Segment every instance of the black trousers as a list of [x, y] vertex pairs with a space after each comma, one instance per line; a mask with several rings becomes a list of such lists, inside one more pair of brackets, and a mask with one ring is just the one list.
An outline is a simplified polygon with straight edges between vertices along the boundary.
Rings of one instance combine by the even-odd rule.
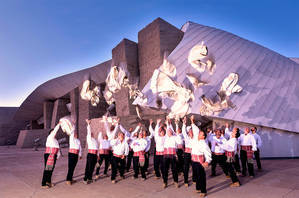
[[132, 157], [133, 159], [133, 153], [135, 153], [131, 150], [130, 152], [129, 150], [129, 153], [127, 157], [126, 170], [129, 171], [131, 167]]
[[73, 174], [78, 161], [78, 154], [70, 153], [68, 153], [68, 171], [66, 181], [72, 181], [73, 179]]
[[110, 155], [108, 154], [100, 154], [99, 157], [98, 164], [99, 162], [99, 167], [96, 168], [96, 175], [99, 175], [100, 168], [103, 162], [104, 160], [105, 162], [104, 174], [107, 174], [108, 169], [111, 159], [110, 160]]
[[204, 167], [198, 162], [192, 162], [192, 169], [195, 171], [193, 171], [195, 175], [196, 183], [196, 190], [200, 190], [202, 194], [203, 193], [207, 193], [206, 186], [206, 175]]
[[240, 173], [241, 172], [240, 167], [239, 156], [237, 153], [234, 158], [235, 159], [233, 164], [234, 170], [235, 168], [235, 171]]
[[242, 166], [242, 175], [244, 175], [244, 177], [247, 173], [247, 165], [248, 167], [248, 171], [250, 176], [254, 176], [254, 170], [253, 163], [249, 163], [247, 157], [247, 152], [243, 150], [240, 151], [240, 155]]
[[149, 151], [145, 153], [145, 165], [144, 163], [145, 172], [148, 172], [149, 162], [150, 155]]
[[45, 170], [48, 157], [49, 157], [49, 153], [45, 153], [44, 156], [44, 168], [42, 182], [42, 186], [44, 186], [48, 183], [52, 183], [51, 180], [53, 171], [54, 171], [55, 166], [57, 158], [57, 155], [55, 155], [54, 160], [54, 165], [52, 170], [51, 171], [49, 170]]
[[139, 173], [139, 169], [140, 169], [142, 178], [146, 178], [145, 171], [146, 170], [145, 166], [145, 164], [142, 168], [139, 163], [139, 158], [138, 156], [134, 156], [133, 159], [134, 176], [134, 178], [138, 178]]
[[257, 164], [258, 169], [262, 169], [260, 159], [260, 151], [258, 148], [257, 151], [254, 152], [255, 159]]
[[[188, 184], [189, 170], [190, 166], [192, 166], [191, 154], [190, 153], [186, 153], [185, 151], [184, 156], [184, 183], [187, 184]], [[192, 181], [195, 182], [196, 182], [196, 180], [193, 168], [192, 169]]]
[[167, 183], [168, 179], [168, 174], [170, 166], [171, 165], [172, 174], [174, 182], [178, 183], [178, 174], [176, 165], [177, 161], [176, 163], [176, 157], [165, 157], [164, 155], [164, 174], [163, 179], [164, 183], [168, 184]]
[[[164, 164], [163, 160], [164, 156], [162, 155], [156, 155], [155, 153], [154, 158], [154, 169], [156, 177], [161, 177], [161, 173], [162, 175], [163, 178], [164, 172]], [[161, 169], [161, 172], [160, 171]]]
[[85, 170], [85, 174], [84, 181], [91, 180], [92, 180], [92, 177], [95, 166], [97, 162], [97, 155], [95, 154], [88, 153], [87, 156], [86, 166]]
[[184, 153], [183, 149], [178, 149], [177, 152], [178, 159], [177, 164], [178, 172], [180, 173], [184, 171], [183, 167], [184, 165], [184, 155], [183, 157]]
[[121, 177], [125, 176], [124, 175], [125, 165], [125, 159], [126, 158], [122, 159], [118, 157], [112, 156], [112, 161], [111, 159], [112, 167], [112, 171], [111, 180], [115, 180], [117, 173], [118, 170], [119, 172]]
[[233, 167], [233, 163], [227, 163], [227, 169], [230, 177], [232, 181], [232, 183], [239, 182], [239, 180], [237, 176]]
[[226, 161], [227, 159], [225, 155], [216, 155], [212, 154], [211, 170], [211, 174], [214, 175], [216, 175], [216, 168], [217, 164], [219, 164], [226, 176], [227, 175], [228, 175], [227, 165]]

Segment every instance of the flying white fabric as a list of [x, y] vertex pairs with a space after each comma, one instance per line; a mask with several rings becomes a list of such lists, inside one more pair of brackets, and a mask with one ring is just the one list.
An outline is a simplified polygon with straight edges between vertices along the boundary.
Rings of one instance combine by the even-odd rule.
[[70, 115], [63, 117], [59, 120], [62, 131], [69, 135], [70, 135], [73, 130], [75, 129], [75, 125], [73, 124], [72, 119]]
[[188, 79], [192, 84], [195, 89], [199, 88], [199, 87], [207, 84], [207, 82], [203, 81], [202, 81], [192, 74], [186, 74], [186, 76]]
[[239, 79], [238, 74], [234, 73], [230, 73], [229, 76], [224, 79], [221, 86], [220, 91], [221, 92], [223, 92], [227, 95], [225, 96], [229, 96], [233, 93], [237, 93], [242, 91], [242, 87], [238, 85], [237, 84]]
[[97, 86], [94, 87], [94, 89], [90, 89], [91, 81], [92, 80], [85, 80], [83, 83], [83, 85], [80, 94], [81, 98], [84, 100], [90, 101], [93, 106], [95, 106], [99, 103], [100, 93], [100, 88]]
[[204, 45], [204, 42], [201, 42], [201, 44], [195, 45], [190, 51], [188, 57], [188, 63], [195, 69], [199, 72], [202, 73], [207, 69], [211, 75], [213, 74], [216, 67], [216, 65], [212, 60], [208, 58], [208, 49], [206, 45]]

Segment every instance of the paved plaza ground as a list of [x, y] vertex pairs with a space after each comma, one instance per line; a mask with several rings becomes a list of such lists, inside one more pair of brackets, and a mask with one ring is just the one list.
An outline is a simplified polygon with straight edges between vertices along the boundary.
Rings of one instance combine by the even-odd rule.
[[[132, 170], [125, 175], [127, 179], [123, 180], [117, 177], [118, 183], [112, 184], [109, 177], [102, 177], [97, 181], [88, 185], [84, 185], [82, 181], [85, 165], [85, 154], [82, 160], [79, 161], [75, 171], [75, 178], [78, 182], [71, 186], [66, 185], [65, 181], [67, 170], [67, 149], [63, 149], [63, 157], [58, 160], [53, 174], [52, 181], [55, 185], [55, 188], [45, 189], [41, 189], [41, 180], [43, 169], [43, 151], [42, 147], [38, 152], [31, 149], [21, 149], [14, 147], [0, 147], [0, 198], [73, 198], [88, 197], [97, 198], [101, 197], [106, 198], [123, 198], [121, 197], [132, 198], [154, 197], [172, 198], [199, 197], [199, 194], [195, 193], [195, 187], [192, 183], [187, 189], [183, 184], [183, 176], [179, 176], [179, 188], [174, 187], [170, 172], [169, 186], [165, 189], [162, 188], [162, 181], [154, 179], [152, 163], [150, 167], [150, 173], [146, 182], [139, 179], [135, 180], [131, 179], [133, 174]], [[228, 184], [232, 183], [221, 173], [220, 167], [217, 167], [217, 172], [219, 176], [213, 178], [209, 178], [210, 172], [209, 168], [207, 171], [207, 183], [208, 197], [213, 198], [230, 198], [234, 197], [251, 198], [292, 198], [299, 197], [299, 159], [290, 159], [286, 160], [262, 160], [263, 172], [256, 172], [256, 177], [252, 179], [248, 177], [240, 178], [242, 186], [238, 188], [230, 188]]]

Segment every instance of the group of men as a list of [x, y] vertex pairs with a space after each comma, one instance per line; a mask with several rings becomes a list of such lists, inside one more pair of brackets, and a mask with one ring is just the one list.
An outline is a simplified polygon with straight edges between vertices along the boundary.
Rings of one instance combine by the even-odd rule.
[[[154, 160], [154, 169], [156, 180], [162, 177], [164, 189], [168, 184], [168, 173], [171, 166], [171, 168], [174, 184], [178, 189], [178, 175], [183, 173], [184, 179], [184, 184], [187, 188], [190, 184], [188, 182], [190, 165], [192, 168], [192, 182], [196, 184], [196, 191], [203, 197], [207, 195], [206, 182], [206, 174], [205, 170], [211, 163], [211, 176], [216, 176], [216, 167], [218, 163], [225, 174], [232, 182], [231, 187], [237, 187], [241, 185], [237, 175], [246, 176], [248, 167], [249, 176], [254, 177], [253, 158], [254, 154], [257, 161], [258, 169], [262, 169], [259, 156], [259, 149], [262, 143], [260, 136], [256, 132], [256, 127], [251, 128], [251, 134], [249, 128], [245, 128], [244, 134], [240, 135], [239, 128], [234, 128], [231, 132], [227, 123], [225, 130], [220, 129], [212, 130], [208, 129], [207, 133], [200, 129], [195, 123], [194, 116], [190, 116], [190, 121], [191, 125], [187, 125], [187, 117], [183, 118], [182, 123], [176, 120], [174, 129], [171, 120], [166, 118], [165, 124], [159, 118], [153, 128], [153, 120], [150, 120], [149, 129], [147, 130], [139, 123], [134, 131], [132, 127], [128, 131], [120, 124], [118, 119], [115, 125], [109, 126], [106, 118], [104, 116], [105, 128], [105, 132], [99, 132], [97, 137], [92, 133], [90, 125], [91, 120], [86, 120], [87, 126], [87, 143], [88, 151], [85, 171], [85, 175], [83, 181], [85, 185], [94, 182], [92, 178], [95, 167], [96, 169], [96, 179], [99, 179], [99, 174], [101, 165], [105, 160], [104, 175], [107, 175], [109, 165], [111, 164], [111, 182], [116, 184], [116, 177], [118, 172], [123, 180], [125, 171], [129, 171], [133, 160], [134, 177], [132, 178], [137, 179], [140, 172], [142, 180], [146, 180], [146, 174], [149, 163], [149, 153], [151, 145], [151, 141], [154, 137], [155, 144]], [[46, 146], [46, 151], [44, 155], [45, 162], [45, 166], [42, 183], [42, 188], [48, 188], [53, 186], [51, 179], [52, 173], [55, 166], [56, 160], [59, 155], [59, 144], [55, 137], [59, 127], [59, 123], [50, 133], [47, 139]], [[70, 136], [69, 145], [67, 184], [72, 185], [75, 181], [72, 176], [78, 160], [82, 155], [81, 145], [76, 133], [73, 131]], [[242, 175], [241, 172], [239, 162], [239, 155], [242, 163]]]

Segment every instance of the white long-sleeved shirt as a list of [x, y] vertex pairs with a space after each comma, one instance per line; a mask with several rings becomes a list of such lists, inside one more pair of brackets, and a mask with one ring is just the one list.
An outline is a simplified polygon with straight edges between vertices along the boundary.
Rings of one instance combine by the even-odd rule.
[[221, 148], [221, 146], [219, 145], [224, 144], [226, 143], [226, 140], [222, 135], [219, 139], [215, 136], [214, 136], [211, 143], [211, 151], [214, 153], [222, 153], [226, 152]]
[[87, 141], [88, 149], [94, 150], [98, 150], [99, 146], [98, 148], [98, 143], [96, 139], [91, 136], [91, 129], [90, 125], [87, 125], [87, 139], [86, 139]]
[[140, 128], [139, 124], [138, 127], [137, 125], [134, 131], [133, 130], [131, 134], [129, 131], [128, 131], [120, 124], [119, 126], [121, 131], [125, 134], [125, 136], [130, 138], [134, 136], [134, 134], [138, 132]]
[[99, 149], [104, 149], [108, 150], [106, 149], [111, 149], [110, 140], [103, 139], [103, 137], [102, 132], [99, 132], [98, 137]]
[[104, 126], [105, 124], [106, 133], [108, 137], [108, 141], [109, 140], [115, 139], [114, 138], [118, 130], [119, 126], [119, 124], [117, 123], [113, 131], [110, 131], [110, 129], [108, 125], [108, 123], [106, 120], [105, 122]]
[[56, 138], [55, 137], [59, 129], [60, 125], [58, 125], [60, 124], [56, 125], [54, 129], [48, 136], [46, 142], [46, 147], [57, 148], [59, 148], [59, 144]]
[[82, 155], [82, 149], [81, 144], [79, 139], [74, 137], [74, 130], [72, 131], [71, 132], [69, 139], [69, 147], [70, 149], [74, 149], [79, 150], [79, 157], [83, 156]]
[[154, 131], [151, 125], [149, 126], [149, 130], [151, 134], [154, 134], [154, 137], [156, 145], [156, 151], [159, 152], [164, 152], [164, 148], [165, 136], [160, 136], [159, 133], [160, 123], [158, 122], [155, 127], [155, 129]]
[[110, 141], [111, 147], [112, 145], [113, 152], [114, 154], [119, 155], [128, 155], [129, 151], [129, 147], [127, 142], [124, 139], [122, 142], [117, 138], [118, 139], [114, 139]]
[[225, 132], [224, 136], [228, 141], [231, 137], [232, 131], [229, 130], [229, 128], [225, 128]]
[[182, 134], [184, 138], [185, 146], [187, 148], [192, 148], [192, 138], [191, 140], [190, 136], [188, 136], [186, 128], [186, 126], [187, 125], [183, 124], [182, 129]]
[[230, 138], [230, 139], [222, 144], [219, 144], [220, 147], [224, 150], [230, 152], [235, 152], [236, 154], [238, 145], [238, 140], [235, 138]]
[[243, 134], [242, 133], [238, 139], [240, 145], [243, 146], [252, 146], [252, 150], [255, 151], [257, 150], [257, 147], [256, 142], [254, 136], [252, 134], [248, 133], [247, 135]]
[[151, 144], [151, 139], [152, 139], [154, 135], [155, 134], [151, 132], [153, 131], [150, 131], [150, 135], [146, 137], [143, 138], [147, 141], [147, 145], [145, 151], [146, 152], [148, 152], [150, 150]]
[[258, 150], [259, 149], [262, 147], [262, 141], [260, 135], [256, 134], [258, 133], [253, 133], [255, 134], [251, 134], [254, 136]]
[[165, 135], [164, 147], [165, 149], [169, 148], [173, 148], [177, 149], [178, 144], [178, 140], [176, 136], [177, 135], [168, 136], [170, 135]]
[[193, 139], [191, 144], [192, 146], [191, 156], [192, 155], [204, 155], [205, 161], [205, 162], [210, 163], [212, 160], [211, 155], [211, 151], [209, 147], [206, 143], [205, 140], [203, 140]]
[[179, 127], [177, 123], [176, 126], [176, 133], [177, 141], [179, 145], [184, 145], [184, 137], [182, 133], [178, 133], [178, 132]]
[[146, 139], [140, 138], [133, 140], [133, 142], [131, 144], [131, 148], [132, 148], [134, 152], [145, 151], [146, 147], [147, 147], [147, 143]]

